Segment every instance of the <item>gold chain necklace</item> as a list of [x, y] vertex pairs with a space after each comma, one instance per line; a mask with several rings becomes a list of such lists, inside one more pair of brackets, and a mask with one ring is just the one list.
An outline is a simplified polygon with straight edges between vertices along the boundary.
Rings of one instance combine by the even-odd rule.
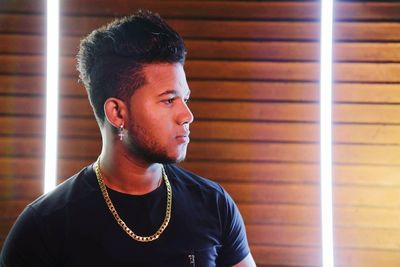
[[107, 191], [105, 183], [104, 183], [100, 169], [100, 164], [99, 160], [97, 160], [95, 168], [96, 177], [98, 182], [104, 199], [109, 209], [117, 222], [124, 231], [132, 238], [137, 241], [142, 242], [150, 242], [155, 240], [159, 238], [164, 231], [168, 225], [171, 217], [172, 201], [172, 191], [170, 183], [166, 174], [164, 168], [162, 168], [162, 173], [163, 179], [166, 185], [167, 191], [167, 199], [166, 212], [165, 217], [163, 222], [157, 231], [153, 235], [147, 236], [140, 236], [134, 233], [126, 224], [120, 217], [115, 208]]

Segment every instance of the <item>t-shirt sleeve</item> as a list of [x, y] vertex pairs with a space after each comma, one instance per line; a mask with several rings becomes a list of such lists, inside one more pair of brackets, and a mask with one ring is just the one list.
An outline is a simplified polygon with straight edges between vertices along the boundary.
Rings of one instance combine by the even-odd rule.
[[32, 207], [28, 206], [20, 215], [11, 229], [4, 243], [0, 256], [0, 267], [38, 266], [51, 266], [50, 262], [51, 258], [43, 242], [41, 226], [38, 216]]
[[224, 195], [224, 200], [220, 202], [220, 207], [222, 223], [222, 242], [223, 242], [220, 253], [218, 259], [218, 266], [231, 266], [236, 264], [243, 260], [250, 252], [247, 239], [246, 232], [243, 220], [239, 210], [233, 200], [227, 192], [222, 188]]

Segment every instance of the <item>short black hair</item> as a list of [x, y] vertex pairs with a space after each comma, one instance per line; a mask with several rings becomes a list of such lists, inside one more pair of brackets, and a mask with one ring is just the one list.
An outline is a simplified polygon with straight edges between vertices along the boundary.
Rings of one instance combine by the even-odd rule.
[[163, 20], [157, 13], [153, 13], [147, 10], [140, 10], [132, 15], [115, 20], [105, 26], [95, 30], [82, 40], [81, 39], [80, 47], [77, 57], [79, 76], [87, 91], [89, 100], [94, 112], [96, 119], [101, 126], [104, 123], [105, 117], [103, 106], [108, 97], [115, 97], [127, 102], [134, 91], [144, 85], [146, 81], [142, 71], [144, 65], [152, 63], [177, 63], [184, 64], [186, 56], [186, 49], [182, 37]]

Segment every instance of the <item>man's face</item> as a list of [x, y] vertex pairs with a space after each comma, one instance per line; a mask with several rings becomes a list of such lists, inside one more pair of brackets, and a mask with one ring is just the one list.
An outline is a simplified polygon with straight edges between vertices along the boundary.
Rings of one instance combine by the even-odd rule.
[[189, 142], [189, 125], [193, 120], [193, 116], [186, 103], [189, 97], [190, 92], [182, 65], [178, 63], [174, 64], [163, 63], [165, 64], [151, 64], [145, 65], [143, 72], [146, 79], [146, 84], [134, 92], [130, 100], [130, 115], [127, 127], [128, 132], [127, 145], [131, 153], [149, 163], [173, 163], [183, 161], [186, 155], [187, 146]]

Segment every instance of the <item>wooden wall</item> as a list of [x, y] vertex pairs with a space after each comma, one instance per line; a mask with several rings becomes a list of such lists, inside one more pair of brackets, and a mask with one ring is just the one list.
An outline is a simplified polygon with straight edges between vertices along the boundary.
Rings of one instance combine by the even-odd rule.
[[[319, 211], [318, 83], [319, 73], [319, 5], [317, 1], [117, 1], [69, 0], [62, 3], [60, 143], [59, 152], [59, 176], [61, 181], [95, 159], [100, 150], [99, 134], [82, 85], [78, 83], [74, 57], [81, 37], [115, 17], [128, 14], [140, 7], [159, 12], [185, 39], [189, 52], [186, 70], [192, 92], [191, 108], [195, 116], [187, 161], [182, 166], [221, 183], [237, 202], [245, 220], [252, 252], [259, 266], [321, 266]], [[400, 101], [400, 3], [341, 1], [336, 4], [335, 45], [334, 167], [336, 267], [400, 266], [400, 194], [399, 161], [400, 109], [397, 105]], [[44, 96], [44, 0], [0, 1], [0, 156], [0, 242], [2, 242], [16, 217], [26, 204], [41, 194], [43, 170]]]
[[395, 2], [374, 1], [358, 3], [339, 3], [336, 12], [337, 21], [335, 28], [335, 82], [334, 132], [335, 136], [334, 158], [335, 164], [334, 182], [335, 224], [336, 266], [400, 266], [400, 170], [399, 166], [400, 122], [400, 108], [399, 104], [400, 90], [400, 4]]
[[43, 12], [45, 8], [44, 1], [0, 1], [0, 246], [1, 246], [12, 224], [25, 205], [41, 194], [42, 190], [44, 161], [43, 162], [44, 140], [44, 115], [45, 109], [44, 105], [45, 83], [44, 77], [45, 71], [45, 22]]

